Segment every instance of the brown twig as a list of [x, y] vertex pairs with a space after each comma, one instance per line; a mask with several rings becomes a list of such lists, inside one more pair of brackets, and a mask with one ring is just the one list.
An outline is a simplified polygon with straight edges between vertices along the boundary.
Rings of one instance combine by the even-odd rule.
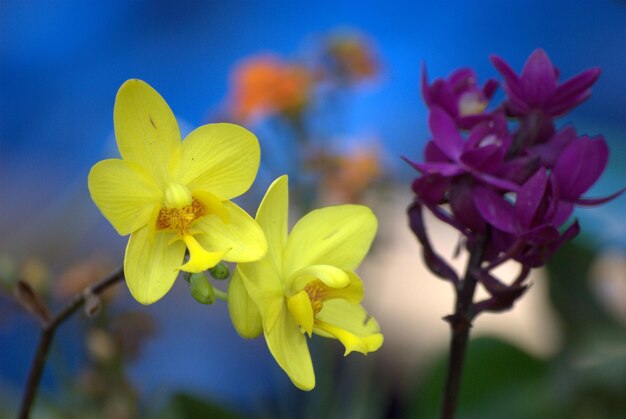
[[98, 295], [124, 278], [123, 267], [119, 269], [92, 286], [87, 288], [78, 294], [55, 315], [43, 324], [40, 338], [28, 377], [23, 396], [18, 417], [21, 419], [27, 419], [35, 399], [52, 340], [57, 329], [60, 325], [77, 311], [85, 302], [88, 296]]
[[481, 265], [486, 241], [484, 237], [478, 237], [470, 256], [465, 275], [464, 280], [459, 283], [456, 289], [456, 297], [455, 313], [445, 318], [450, 324], [452, 336], [448, 363], [448, 367], [440, 419], [453, 419], [456, 410], [462, 373], [464, 365], [466, 350], [473, 316], [472, 309], [473, 298], [477, 283], [477, 279], [474, 274]]

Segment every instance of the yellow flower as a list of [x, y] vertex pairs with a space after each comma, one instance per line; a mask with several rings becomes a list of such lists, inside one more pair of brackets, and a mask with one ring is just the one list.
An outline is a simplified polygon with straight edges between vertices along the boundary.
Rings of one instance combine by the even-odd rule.
[[[212, 124], [201, 126], [189, 134], [182, 143], [177, 122], [170, 108], [161, 96], [145, 82], [138, 80], [127, 80], [117, 94], [114, 111], [115, 134], [122, 159], [108, 159], [95, 164], [90, 172], [88, 182], [92, 198], [99, 209], [120, 235], [131, 235], [126, 250], [123, 270], [131, 293], [141, 304], [149, 304], [158, 300], [170, 290], [180, 270], [191, 272], [200, 272], [214, 266], [222, 259], [233, 262], [248, 262], [260, 259], [267, 251], [267, 243], [259, 226], [250, 216], [229, 200], [247, 191], [256, 176], [260, 160], [260, 150], [256, 137], [244, 128], [230, 124]], [[186, 250], [189, 250], [189, 260], [183, 264]]]
[[268, 254], [258, 262], [238, 264], [229, 287], [229, 307], [232, 321], [239, 334], [246, 338], [253, 338], [263, 333], [272, 355], [298, 388], [310, 391], [315, 385], [315, 378], [305, 334], [315, 333], [321, 336], [338, 339], [345, 347], [345, 355], [355, 350], [364, 354], [377, 350], [382, 344], [383, 337], [375, 320], [369, 316], [360, 303], [363, 297], [363, 284], [354, 271], [369, 250], [377, 228], [376, 218], [367, 207], [358, 205], [341, 205], [312, 211], [300, 220], [288, 236], [287, 230], [288, 204], [287, 176], [281, 176], [271, 185], [258, 210], [256, 219], [265, 233], [268, 243]]

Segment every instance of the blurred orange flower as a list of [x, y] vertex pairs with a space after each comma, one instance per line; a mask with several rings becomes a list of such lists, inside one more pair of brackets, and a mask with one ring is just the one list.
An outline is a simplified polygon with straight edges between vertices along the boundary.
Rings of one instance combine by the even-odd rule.
[[304, 67], [288, 63], [273, 55], [260, 55], [251, 57], [239, 63], [233, 72], [231, 84], [232, 85], [231, 110], [236, 119], [243, 120], [270, 113], [285, 113], [290, 114], [298, 111], [308, 102], [312, 83], [312, 74]]
[[324, 174], [323, 191], [326, 196], [325, 199], [333, 203], [358, 203], [362, 201], [363, 194], [382, 173], [382, 168], [380, 160], [380, 150], [376, 147], [368, 147], [362, 146], [347, 155], [329, 156], [329, 164], [327, 169]]
[[371, 42], [359, 34], [341, 34], [332, 36], [328, 39], [326, 52], [332, 69], [340, 79], [350, 82], [359, 82], [374, 78], [380, 73], [380, 63], [375, 54]]

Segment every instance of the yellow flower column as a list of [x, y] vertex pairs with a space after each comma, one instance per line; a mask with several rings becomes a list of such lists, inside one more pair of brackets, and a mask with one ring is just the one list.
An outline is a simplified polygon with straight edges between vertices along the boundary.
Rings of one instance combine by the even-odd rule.
[[[90, 171], [88, 182], [92, 198], [99, 209], [120, 235], [130, 235], [124, 261], [124, 273], [131, 294], [142, 304], [150, 304], [158, 300], [170, 290], [180, 270], [198, 273], [214, 266], [221, 260], [236, 262], [248, 262], [260, 259], [266, 253], [267, 244], [262, 230], [252, 218], [230, 200], [246, 192], [255, 178], [260, 163], [260, 149], [256, 137], [244, 128], [231, 124], [209, 124], [197, 128], [182, 141], [176, 119], [164, 99], [152, 88], [142, 80], [127, 80], [117, 94], [114, 111], [115, 134], [122, 159], [110, 159], [99, 162]], [[189, 259], [184, 263], [185, 250], [189, 250]]]
[[354, 271], [368, 252], [377, 228], [376, 217], [367, 207], [358, 205], [341, 205], [313, 211], [302, 218], [288, 236], [288, 179], [283, 175], [271, 185], [258, 210], [256, 219], [266, 235], [269, 253], [259, 261], [238, 264], [229, 287], [229, 307], [233, 323], [240, 335], [246, 338], [253, 338], [263, 333], [272, 355], [298, 388], [308, 390], [315, 387], [315, 378], [306, 338], [314, 333], [324, 337], [338, 339], [346, 348], [345, 354], [355, 351], [365, 354], [377, 350], [384, 342], [377, 323], [360, 304], [363, 297], [363, 284]]

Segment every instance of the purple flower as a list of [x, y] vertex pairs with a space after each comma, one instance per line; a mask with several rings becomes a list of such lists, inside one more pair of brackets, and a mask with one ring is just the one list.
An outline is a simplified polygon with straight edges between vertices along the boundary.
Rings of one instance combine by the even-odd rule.
[[[429, 86], [425, 67], [422, 76], [423, 96], [430, 110], [428, 122], [432, 136], [424, 150], [424, 162], [418, 163], [404, 159], [422, 174], [411, 184], [416, 196], [408, 211], [410, 226], [422, 246], [425, 263], [434, 274], [455, 284], [458, 299], [463, 297], [465, 280], [478, 280], [490, 296], [471, 304], [470, 311], [459, 316], [459, 304], [454, 315], [445, 318], [452, 323], [471, 319], [483, 311], [497, 312], [510, 309], [530, 286], [525, 282], [532, 268], [543, 266], [562, 245], [577, 236], [581, 230], [577, 220], [569, 221], [576, 206], [602, 204], [620, 195], [626, 188], [606, 197], [591, 199], [583, 196], [598, 179], [606, 167], [609, 155], [607, 144], [602, 137], [579, 136], [572, 126], [556, 131], [555, 120], [588, 98], [601, 70], [597, 68], [589, 69], [559, 84], [559, 72], [542, 49], [538, 49], [531, 54], [519, 76], [500, 58], [492, 55], [491, 60], [504, 79], [505, 101], [488, 112], [484, 112], [498, 84], [491, 79], [481, 88], [477, 85], [475, 72], [463, 67], [444, 79], [437, 79]], [[463, 246], [472, 256], [463, 280], [432, 247], [422, 216], [424, 208], [428, 209], [434, 216], [461, 232], [464, 236], [457, 249]], [[509, 259], [520, 263], [520, 273], [511, 281], [502, 281], [495, 274], [493, 269]]]
[[528, 148], [529, 154], [538, 158], [541, 166], [548, 168], [553, 168], [565, 148], [576, 139], [577, 135], [575, 130], [572, 126], [568, 126], [555, 134], [547, 141], [543, 143], [537, 144]]
[[425, 148], [425, 163], [418, 163], [405, 160], [424, 175], [414, 181], [413, 190], [424, 203], [431, 206], [446, 202], [450, 204], [452, 212], [459, 225], [453, 225], [463, 231], [467, 228], [474, 232], [484, 232], [485, 225], [482, 217], [475, 207], [473, 196], [474, 185], [488, 185], [499, 190], [514, 191], [520, 189], [518, 184], [496, 176], [503, 163], [505, 154], [511, 141], [504, 116], [497, 114], [475, 126], [464, 141], [453, 120], [443, 109], [436, 106], [431, 109], [429, 124], [433, 137]]
[[431, 109], [436, 106], [442, 108], [453, 118], [460, 128], [469, 129], [484, 118], [484, 111], [498, 86], [498, 82], [492, 79], [488, 80], [481, 89], [477, 84], [477, 78], [475, 73], [472, 69], [464, 68], [455, 71], [446, 79], [437, 79], [429, 86], [426, 68], [424, 64], [422, 74], [422, 93], [427, 106]]
[[573, 204], [593, 206], [602, 204], [611, 200], [623, 193], [626, 187], [606, 197], [592, 199], [580, 197], [597, 181], [608, 163], [609, 149], [603, 137], [593, 139], [586, 136], [581, 136], [570, 142], [559, 155], [553, 170], [553, 174], [556, 179], [561, 200]]
[[556, 163], [564, 149], [572, 142], [576, 139], [576, 133], [573, 127], [567, 127], [548, 138], [548, 140], [535, 145], [521, 145], [518, 141], [520, 138], [520, 131], [525, 128], [520, 128], [516, 136], [516, 141], [510, 150], [508, 158], [498, 171], [497, 175], [501, 177], [512, 181], [516, 183], [522, 184], [541, 167], [552, 169]]
[[[573, 207], [572, 203], [560, 200], [556, 177], [549, 175], [545, 168], [540, 168], [520, 189], [513, 204], [490, 188], [478, 187], [474, 188], [474, 202], [478, 211], [485, 220], [495, 228], [503, 233], [507, 233], [513, 238], [512, 243], [507, 249], [501, 249], [506, 257], [500, 257], [500, 262], [512, 257], [531, 267], [541, 266], [564, 242], [574, 237], [578, 232], [578, 223], [574, 223], [562, 233], [558, 230], [572, 214]], [[499, 241], [505, 243], [506, 239]]]
[[474, 201], [483, 218], [500, 230], [512, 234], [528, 243], [535, 244], [544, 244], [555, 240], [559, 237], [558, 228], [571, 215], [571, 204], [561, 204], [558, 198], [558, 192], [546, 170], [542, 168], [535, 173], [519, 190], [514, 204], [511, 203], [500, 194], [489, 188], [482, 186], [476, 187], [474, 191]]
[[435, 106], [431, 111], [429, 117], [429, 126], [433, 137], [426, 147], [424, 163], [406, 161], [423, 174], [437, 174], [447, 178], [464, 174], [468, 174], [481, 181], [495, 187], [511, 191], [517, 190], [519, 185], [495, 176], [503, 163], [504, 157], [511, 140], [506, 127], [506, 121], [502, 115], [496, 115], [474, 127], [465, 141], [458, 131], [454, 121], [442, 108]]
[[591, 95], [591, 87], [600, 75], [601, 70], [597, 67], [586, 70], [561, 84], [558, 83], [559, 70], [552, 64], [544, 49], [537, 49], [531, 55], [526, 62], [521, 74], [517, 75], [506, 62], [496, 55], [490, 57], [493, 64], [506, 81], [503, 88], [508, 97], [507, 110], [513, 116], [527, 115], [538, 110], [552, 117], [558, 117], [568, 112], [585, 100]]

